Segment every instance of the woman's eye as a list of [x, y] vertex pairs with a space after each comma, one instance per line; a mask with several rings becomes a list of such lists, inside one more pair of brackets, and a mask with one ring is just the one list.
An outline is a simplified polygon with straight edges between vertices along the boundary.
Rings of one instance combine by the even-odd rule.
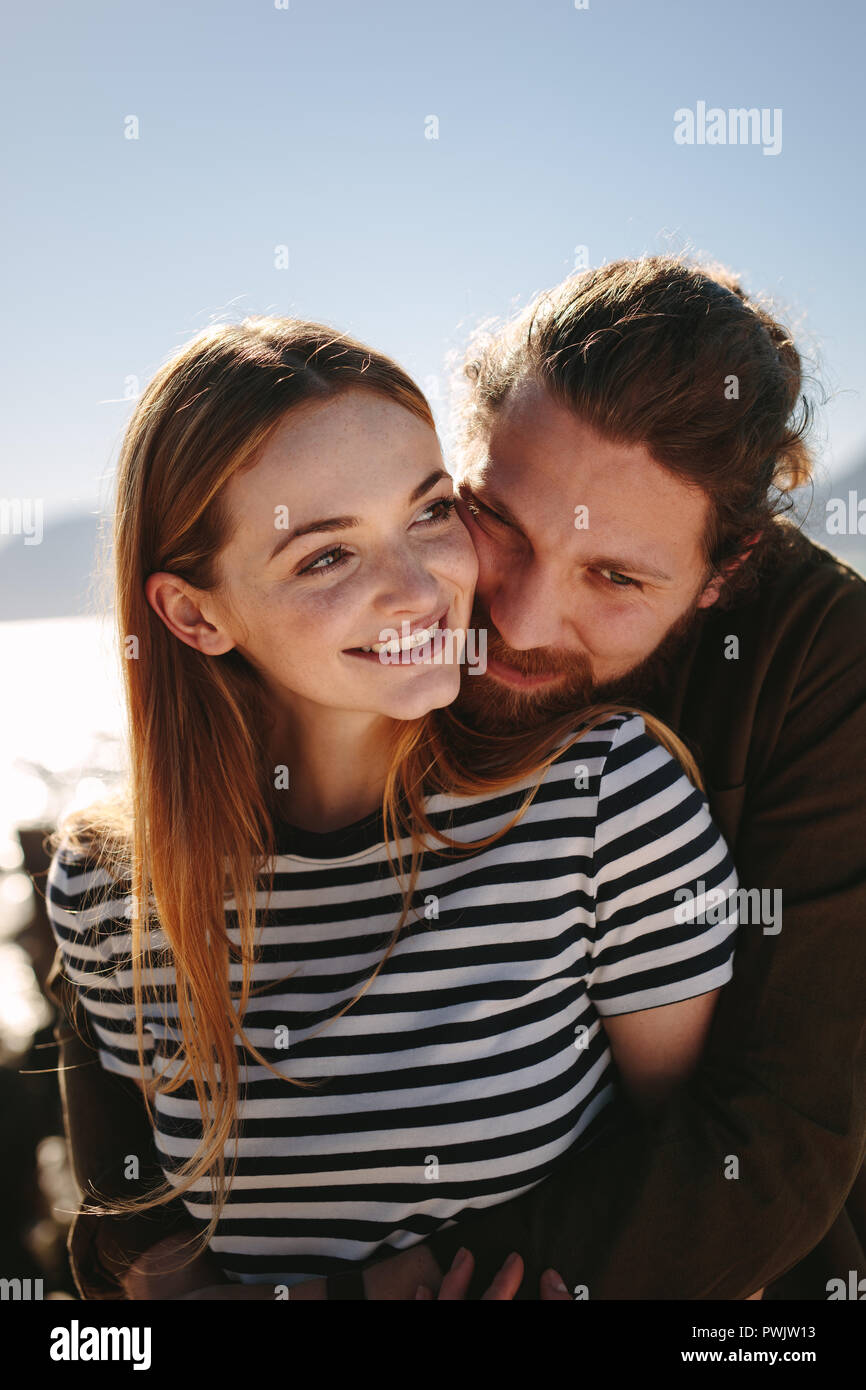
[[[301, 574], [322, 574], [331, 572], [345, 563], [348, 557], [344, 552], [342, 545], [337, 545], [317, 557], [297, 572]], [[448, 520], [455, 510], [456, 500], [453, 496], [437, 499], [424, 509], [417, 523], [424, 526], [440, 524]]]
[[427, 513], [434, 513], [434, 515], [425, 520], [419, 519], [419, 525], [434, 525], [446, 521], [454, 514], [456, 505], [456, 498], [452, 496], [435, 499], [424, 511], [421, 515], [422, 518]]
[[637, 581], [616, 571], [608, 569], [600, 569], [599, 573], [606, 578], [608, 583], [615, 587], [625, 588], [630, 587], [639, 589], [643, 586]]
[[[342, 545], [338, 545], [319, 556], [312, 562], [300, 570], [301, 574], [311, 573], [320, 574], [329, 572], [344, 562], [346, 558]], [[337, 558], [331, 563], [324, 563], [332, 560], [332, 556]]]

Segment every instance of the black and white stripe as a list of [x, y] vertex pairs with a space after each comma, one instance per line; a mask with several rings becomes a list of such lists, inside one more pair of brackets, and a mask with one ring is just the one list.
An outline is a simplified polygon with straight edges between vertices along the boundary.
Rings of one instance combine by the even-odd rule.
[[[506, 1202], [541, 1181], [566, 1148], [592, 1139], [617, 1084], [601, 1018], [671, 1003], [720, 987], [732, 976], [734, 921], [681, 923], [674, 892], [683, 887], [736, 890], [735, 868], [703, 798], [637, 716], [615, 716], [556, 758], [525, 817], [493, 846], [461, 860], [440, 852], [427, 854], [414, 899], [417, 910], [371, 988], [338, 1021], [328, 1023], [378, 965], [397, 919], [401, 900], [381, 843], [378, 814], [333, 835], [281, 830], [270, 909], [262, 876], [255, 985], [271, 984], [250, 1002], [244, 1022], [252, 1041], [283, 1076], [328, 1079], [318, 1090], [300, 1091], [241, 1053], [243, 1091], [238, 1173], [211, 1247], [231, 1279], [290, 1283], [366, 1260], [383, 1245], [408, 1247], [464, 1210]], [[138, 1076], [127, 911], [129, 891], [62, 847], [53, 858], [48, 879], [48, 912], [67, 967], [93, 1020], [104, 1067], [126, 1076]], [[461, 841], [475, 840], [507, 822], [536, 778], [530, 776], [497, 796], [430, 798], [431, 822]], [[156, 1099], [157, 1145], [167, 1174], [194, 1149], [200, 1121], [191, 1085]], [[149, 1068], [174, 1075], [170, 1058], [178, 1033], [170, 968], [150, 966], [159, 1001], [145, 1007]], [[204, 1224], [210, 1213], [209, 1187], [204, 1182], [184, 1197], [190, 1213]], [[228, 903], [227, 931], [237, 941], [236, 914]]]

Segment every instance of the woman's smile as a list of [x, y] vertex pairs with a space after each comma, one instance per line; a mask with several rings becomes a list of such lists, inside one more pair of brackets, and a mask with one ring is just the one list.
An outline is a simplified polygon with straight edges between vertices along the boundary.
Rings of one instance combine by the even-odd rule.
[[425, 617], [409, 623], [403, 621], [398, 634], [396, 626], [382, 628], [378, 639], [370, 644], [346, 649], [344, 654], [374, 662], [381, 666], [419, 664], [430, 660], [436, 641], [436, 634], [447, 630], [446, 620], [450, 610], [449, 605], [435, 617]]

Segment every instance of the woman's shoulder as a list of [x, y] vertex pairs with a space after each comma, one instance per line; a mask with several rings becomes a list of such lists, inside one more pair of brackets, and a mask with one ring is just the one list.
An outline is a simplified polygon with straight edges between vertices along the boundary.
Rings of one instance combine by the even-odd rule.
[[46, 876], [46, 907], [48, 918], [59, 944], [64, 945], [74, 938], [103, 938], [107, 935], [128, 933], [132, 911], [131, 876], [122, 863], [106, 854], [105, 849], [94, 838], [58, 836]]
[[592, 814], [597, 843], [630, 828], [655, 821], [658, 831], [668, 825], [682, 834], [697, 832], [698, 823], [710, 822], [707, 799], [695, 780], [697, 769], [687, 749], [672, 751], [678, 742], [674, 737], [669, 748], [664, 728], [657, 737], [653, 718], [638, 711], [616, 711], [586, 731], [578, 727], [562, 741], [562, 747], [547, 772], [548, 795], [579, 798], [574, 807], [581, 815]]
[[[648, 729], [644, 718], [640, 712], [618, 711], [601, 719], [588, 728], [578, 724], [560, 740], [560, 748], [550, 766], [549, 776], [558, 781], [573, 772], [576, 787], [582, 781], [586, 790], [593, 784], [597, 789], [602, 775], [616, 767], [623, 767], [662, 746]], [[583, 780], [579, 775], [583, 768], [586, 774]]]
[[582, 827], [581, 833], [589, 834], [600, 813], [601, 802], [613, 786], [639, 783], [649, 768], [671, 757], [648, 731], [640, 712], [617, 711], [600, 717], [587, 728], [576, 720], [574, 728], [559, 738], [542, 772], [528, 773], [516, 787], [517, 791], [536, 788], [529, 819], [563, 818]]
[[71, 987], [98, 1027], [100, 1059], [108, 1069], [138, 1079], [141, 1070], [135, 1054], [134, 1026], [137, 1016], [132, 965], [134, 902], [122, 844], [105, 845], [75, 837], [71, 841], [56, 831], [46, 887], [46, 911], [56, 944], [53, 998], [66, 1009], [66, 990]]

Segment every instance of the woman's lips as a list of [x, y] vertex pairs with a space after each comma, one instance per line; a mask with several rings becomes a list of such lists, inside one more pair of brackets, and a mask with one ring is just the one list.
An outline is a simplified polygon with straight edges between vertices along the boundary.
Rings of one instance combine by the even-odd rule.
[[560, 674], [555, 673], [536, 675], [525, 675], [513, 668], [488, 656], [487, 659], [486, 674], [513, 688], [528, 689], [551, 684], [562, 678]]
[[[417, 652], [423, 652], [433, 644], [430, 639], [413, 647], [396, 649], [392, 647], [383, 651], [366, 650], [361, 647], [345, 649], [346, 654], [374, 661], [379, 665], [400, 665], [407, 664], [400, 658], [413, 656]], [[443, 631], [449, 610], [447, 607], [436, 615], [431, 615], [421, 620], [417, 620], [408, 626], [408, 632], [404, 632], [402, 623], [399, 630], [399, 640], [428, 629]], [[383, 656], [390, 657], [390, 660], [382, 660]], [[397, 631], [396, 626], [392, 626], [392, 630]], [[418, 664], [416, 660], [413, 664]]]

